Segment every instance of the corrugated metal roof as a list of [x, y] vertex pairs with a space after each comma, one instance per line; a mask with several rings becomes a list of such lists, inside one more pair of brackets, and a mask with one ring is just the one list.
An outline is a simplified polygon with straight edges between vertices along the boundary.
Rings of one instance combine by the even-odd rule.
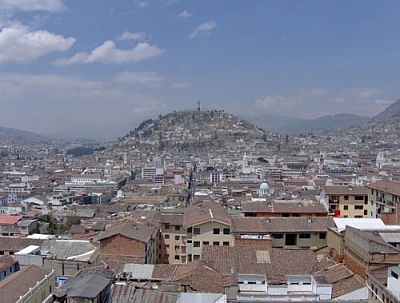
[[345, 230], [347, 225], [358, 229], [365, 230], [382, 230], [386, 229], [386, 225], [384, 223], [381, 219], [373, 218], [333, 218], [335, 224], [339, 230], [340, 231], [341, 231]]
[[211, 293], [181, 293], [180, 300], [179, 298], [179, 303], [213, 303], [220, 299], [224, 296], [223, 294]]
[[379, 233], [379, 236], [384, 240], [389, 243], [400, 243], [400, 232], [396, 233], [388, 233], [384, 232], [386, 233]]
[[148, 264], [140, 264], [128, 263], [124, 265], [123, 272], [126, 273], [130, 274], [130, 278], [135, 280], [150, 279], [151, 279], [154, 268], [154, 265]]

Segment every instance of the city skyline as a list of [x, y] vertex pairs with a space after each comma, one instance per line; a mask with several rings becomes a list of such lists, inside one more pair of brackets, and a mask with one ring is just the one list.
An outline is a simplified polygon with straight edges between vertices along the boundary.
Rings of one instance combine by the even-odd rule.
[[56, 0], [0, 0], [0, 94], [1, 126], [27, 130], [46, 135], [71, 133], [86, 136], [111, 129], [133, 126], [144, 119], [177, 110], [196, 109], [198, 99], [204, 109], [221, 109], [237, 114], [253, 116], [265, 114], [312, 119], [326, 115], [346, 112], [373, 117], [400, 97], [400, 89], [396, 81], [400, 74], [398, 51], [400, 44], [397, 34], [400, 29], [397, 12], [400, 7], [398, 2], [358, 1], [207, 1], [195, 2], [172, 0], [147, 1], [143, 0], [110, 2], [99, 5], [97, 1], [71, 2]]

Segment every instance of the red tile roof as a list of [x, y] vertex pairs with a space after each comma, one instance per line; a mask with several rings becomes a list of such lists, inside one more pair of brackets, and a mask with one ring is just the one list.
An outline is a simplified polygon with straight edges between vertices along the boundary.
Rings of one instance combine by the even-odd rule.
[[0, 215], [0, 225], [14, 225], [18, 223], [22, 218], [22, 216], [18, 216], [4, 215]]

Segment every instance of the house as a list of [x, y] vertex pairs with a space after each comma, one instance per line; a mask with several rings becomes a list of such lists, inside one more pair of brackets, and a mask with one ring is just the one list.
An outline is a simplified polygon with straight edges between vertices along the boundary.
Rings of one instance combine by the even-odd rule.
[[209, 246], [204, 248], [202, 257], [205, 262], [225, 276], [233, 275], [236, 281], [227, 285], [225, 292], [228, 294], [228, 300], [232, 300], [252, 302], [301, 301], [306, 301], [329, 300], [332, 296], [332, 285], [314, 276], [315, 267], [317, 269], [318, 262], [314, 254], [311, 250], [292, 250], [255, 246], [224, 247], [224, 246]]
[[54, 273], [33, 265], [31, 265], [20, 270], [7, 277], [5, 280], [0, 281], [0, 297], [2, 303], [20, 303], [51, 302], [49, 300], [54, 289]]
[[20, 238], [6, 237], [0, 237], [0, 255], [13, 255], [17, 252], [31, 245], [35, 245], [40, 246], [43, 244], [44, 240], [38, 239]]
[[159, 251], [158, 258], [158, 263], [173, 264], [182, 264], [186, 263], [186, 231], [183, 227], [183, 213], [177, 213], [157, 212], [157, 216], [153, 220], [159, 225], [160, 231]]
[[351, 218], [363, 218], [370, 217], [370, 214], [368, 212], [368, 188], [361, 186], [324, 186], [321, 191], [320, 197], [325, 202], [328, 207], [330, 213], [335, 215], [336, 217]]
[[250, 203], [242, 203], [241, 205], [243, 213], [245, 217], [310, 217], [326, 217], [328, 214], [328, 210], [324, 204], [318, 202], [308, 201], [298, 200], [300, 201], [286, 200], [276, 200], [274, 201], [269, 201], [265, 203], [260, 202]]
[[232, 233], [235, 237], [235, 245], [240, 244], [253, 245], [257, 244], [262, 245], [268, 245], [268, 239], [271, 247], [304, 248], [314, 248], [321, 247], [326, 245], [326, 240], [327, 228], [335, 226], [332, 217], [282, 217], [260, 218], [238, 217], [231, 219], [232, 223]]
[[124, 262], [133, 262], [141, 264], [155, 264], [157, 259], [158, 233], [158, 229], [153, 226], [149, 226], [138, 223], [127, 222], [125, 223], [115, 224], [107, 229], [99, 236], [101, 255], [103, 260], [116, 260]]
[[20, 266], [19, 265], [18, 259], [17, 261], [13, 256], [7, 255], [2, 255], [4, 256], [0, 256], [0, 281], [4, 279], [10, 275], [11, 274], [19, 270]]
[[225, 208], [214, 202], [200, 202], [187, 207], [185, 210], [183, 222], [183, 227], [186, 231], [186, 243], [187, 263], [201, 258], [203, 248], [210, 245], [217, 246], [234, 246], [234, 239], [230, 231], [230, 218]]
[[77, 276], [70, 278], [58, 288], [54, 291], [53, 298], [54, 302], [61, 302], [78, 303], [85, 302], [89, 303], [106, 302], [106, 300], [109, 296], [111, 292], [112, 284], [112, 279], [109, 278], [98, 272], [87, 274], [80, 274]]
[[19, 233], [19, 229], [17, 226], [18, 222], [22, 219], [22, 216], [6, 215], [0, 215], [0, 234], [3, 236], [12, 236]]
[[367, 273], [367, 279], [366, 281], [368, 289], [368, 296], [369, 302], [400, 302], [400, 265], [394, 265], [392, 266], [386, 266], [379, 269], [372, 270]]
[[376, 227], [370, 226], [370, 231], [368, 228], [360, 229], [347, 225], [344, 231], [340, 232], [335, 232], [332, 228], [328, 232], [328, 241], [327, 239], [329, 255], [336, 260], [343, 262], [350, 270], [358, 275], [365, 280], [368, 272], [385, 266], [399, 264], [400, 262], [400, 249], [399, 249], [388, 243], [380, 235], [380, 230]]

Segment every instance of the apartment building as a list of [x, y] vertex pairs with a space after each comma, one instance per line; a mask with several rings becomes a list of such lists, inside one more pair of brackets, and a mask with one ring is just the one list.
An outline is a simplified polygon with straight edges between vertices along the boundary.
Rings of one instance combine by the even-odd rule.
[[183, 223], [183, 227], [186, 231], [186, 261], [190, 262], [201, 258], [203, 248], [208, 245], [219, 246], [234, 246], [234, 239], [231, 233], [230, 218], [225, 208], [214, 202], [200, 202], [190, 206], [185, 210]]
[[326, 204], [331, 214], [337, 217], [350, 218], [363, 218], [370, 217], [370, 214], [368, 212], [368, 189], [362, 186], [324, 186], [321, 191], [320, 197]]
[[396, 213], [396, 205], [400, 200], [400, 183], [388, 180], [382, 180], [375, 182], [371, 183], [365, 186], [368, 190], [369, 206], [369, 213], [370, 217], [375, 218], [380, 218], [381, 213]]

